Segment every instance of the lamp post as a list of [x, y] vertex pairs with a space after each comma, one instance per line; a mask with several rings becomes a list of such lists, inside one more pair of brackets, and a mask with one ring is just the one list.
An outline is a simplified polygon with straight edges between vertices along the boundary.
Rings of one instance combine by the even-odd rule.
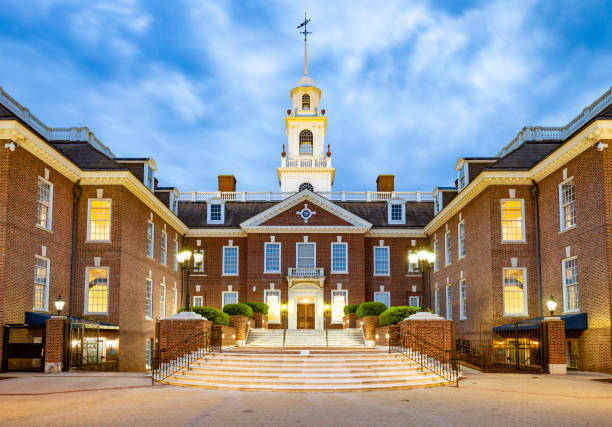
[[553, 296], [551, 295], [547, 301], [546, 303], [547, 307], [548, 308], [550, 313], [550, 317], [554, 317], [554, 312], [557, 306], [557, 303]]
[[330, 311], [330, 304], [328, 303], [327, 302], [324, 306], [324, 326], [326, 330], [328, 326], [328, 319]]
[[54, 303], [57, 311], [57, 315], [60, 316], [62, 310], [65, 304], [65, 303], [64, 299], [63, 299], [60, 294]]
[[184, 281], [185, 271], [187, 271], [187, 281], [186, 296], [185, 311], [187, 312], [191, 311], [190, 302], [189, 276], [189, 260], [191, 259], [192, 251], [187, 245], [183, 244], [183, 246], [179, 252], [176, 256], [176, 258], [181, 267], [181, 288], [184, 288]]
[[285, 329], [287, 329], [287, 304], [285, 303], [284, 302], [281, 306], [281, 311], [283, 327]]
[[436, 259], [436, 254], [428, 249], [424, 248], [410, 254], [409, 259], [410, 264], [421, 270], [422, 281], [421, 300], [422, 309], [426, 309], [429, 304], [429, 285], [426, 290], [425, 275], [425, 270], [429, 270], [433, 265]]

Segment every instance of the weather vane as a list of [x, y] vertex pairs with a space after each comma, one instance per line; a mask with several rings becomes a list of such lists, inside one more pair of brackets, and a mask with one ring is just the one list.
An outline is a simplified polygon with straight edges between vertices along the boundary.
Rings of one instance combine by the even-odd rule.
[[300, 31], [300, 34], [304, 34], [305, 50], [304, 76], [305, 75], [307, 75], [307, 35], [313, 33], [307, 31], [307, 24], [310, 23], [311, 19], [308, 19], [305, 11], [305, 16], [304, 20], [297, 28], [298, 30], [302, 28], [303, 26], [303, 31]]

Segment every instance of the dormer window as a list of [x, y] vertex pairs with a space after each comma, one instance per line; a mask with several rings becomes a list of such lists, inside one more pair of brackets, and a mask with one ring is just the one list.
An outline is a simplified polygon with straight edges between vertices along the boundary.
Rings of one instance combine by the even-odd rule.
[[144, 165], [144, 182], [147, 187], [151, 190], [153, 191], [154, 189], [154, 171], [150, 164], [146, 163]]
[[308, 156], [313, 154], [313, 133], [309, 130], [302, 130], [299, 135], [299, 154]]
[[302, 110], [310, 110], [310, 97], [308, 94], [304, 94], [302, 97]]
[[469, 182], [468, 167], [468, 163], [464, 163], [460, 168], [458, 171], [458, 190], [460, 190], [467, 186]]
[[207, 202], [207, 222], [210, 224], [224, 224], [224, 203], [221, 199]]
[[388, 222], [391, 224], [405, 224], [405, 202], [401, 200], [393, 200], [389, 202], [388, 211]]
[[176, 215], [178, 215], [178, 198], [174, 191], [169, 192], [169, 207], [172, 212]]

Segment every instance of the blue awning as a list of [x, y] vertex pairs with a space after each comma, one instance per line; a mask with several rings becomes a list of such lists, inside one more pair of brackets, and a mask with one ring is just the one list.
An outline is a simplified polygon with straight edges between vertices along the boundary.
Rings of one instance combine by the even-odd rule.
[[[558, 316], [565, 321], [565, 331], [582, 331], [588, 329], [588, 320], [587, 313], [577, 313], [573, 314], [567, 314]], [[536, 329], [538, 326], [537, 324], [543, 321], [542, 317], [525, 320], [518, 323], [518, 331], [524, 331]], [[515, 324], [507, 324], [492, 328], [494, 332], [507, 332], [515, 330]]]
[[[45, 313], [29, 312], [25, 312], [25, 324], [36, 325], [45, 325], [48, 319], [50, 319], [53, 315]], [[67, 317], [73, 324], [80, 323], [85, 325], [100, 326], [101, 329], [119, 329], [119, 326], [100, 322], [96, 322], [75, 317]]]

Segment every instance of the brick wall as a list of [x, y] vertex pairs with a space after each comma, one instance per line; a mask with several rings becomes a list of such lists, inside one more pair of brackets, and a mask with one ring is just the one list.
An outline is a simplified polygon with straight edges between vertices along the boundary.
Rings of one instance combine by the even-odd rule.
[[236, 330], [234, 327], [221, 325], [212, 325], [212, 330], [218, 332], [219, 336], [221, 339], [221, 345], [225, 347], [226, 346], [236, 346]]
[[[182, 349], [186, 350], [191, 338], [201, 334], [204, 339], [204, 332], [210, 334], [212, 322], [204, 319], [175, 319], [170, 318], [159, 321], [159, 339], [158, 344], [160, 359], [165, 362], [170, 353], [176, 349]], [[188, 343], [185, 342], [187, 339]]]
[[[420, 342], [419, 339], [431, 344], [440, 349], [446, 350], [450, 350], [454, 349], [454, 338], [452, 322], [444, 319], [437, 320], [407, 319], [400, 322], [400, 333], [404, 333], [409, 332], [408, 337], [413, 336], [419, 338], [414, 342]], [[411, 341], [412, 337], [407, 339]]]

